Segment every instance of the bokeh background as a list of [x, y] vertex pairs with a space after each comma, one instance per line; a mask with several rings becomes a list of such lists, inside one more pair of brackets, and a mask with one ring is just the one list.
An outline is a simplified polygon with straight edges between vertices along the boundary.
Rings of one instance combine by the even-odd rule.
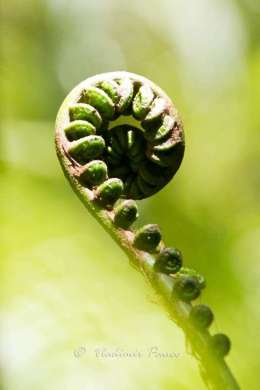
[[[222, 331], [231, 336], [233, 347], [227, 360], [243, 389], [259, 390], [260, 348], [260, 207], [259, 203], [260, 179], [260, 0], [73, 0], [6, 0], [1, 5], [1, 90], [0, 203], [1, 237], [1, 366], [3, 390], [99, 390], [104, 389], [129, 390], [150, 389], [204, 390], [197, 363], [191, 356], [182, 333], [167, 317], [153, 292], [140, 275], [130, 267], [124, 254], [90, 216], [76, 198], [63, 176], [55, 155], [53, 139], [56, 112], [69, 90], [80, 81], [96, 73], [117, 70], [126, 70], [144, 75], [160, 85], [174, 100], [183, 118], [186, 132], [186, 152], [183, 164], [175, 179], [158, 194], [140, 203], [141, 212], [140, 223], [157, 223], [161, 226], [166, 243], [183, 251], [185, 263], [205, 275], [208, 286], [200, 300], [212, 306], [216, 316], [212, 332]], [[109, 353], [115, 352], [144, 353], [141, 358], [96, 356], [96, 349]], [[153, 346], [162, 352], [176, 352], [177, 358], [149, 357], [148, 352]]]

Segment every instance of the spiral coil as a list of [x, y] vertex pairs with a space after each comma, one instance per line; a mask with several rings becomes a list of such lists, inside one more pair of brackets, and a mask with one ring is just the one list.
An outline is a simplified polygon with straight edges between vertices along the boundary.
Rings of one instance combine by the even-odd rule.
[[[97, 185], [102, 183], [101, 179], [118, 178], [123, 182], [122, 198], [141, 199], [151, 196], [167, 184], [175, 174], [181, 163], [184, 152], [184, 136], [182, 123], [176, 110], [168, 97], [148, 79], [125, 72], [115, 72], [88, 79], [80, 85], [68, 108], [66, 122], [63, 129], [64, 133], [63, 143], [65, 151], [75, 167], [75, 174], [83, 184], [92, 189]], [[106, 164], [107, 176], [101, 175], [100, 180], [88, 181], [84, 180], [85, 173], [88, 168], [88, 162], [98, 160], [97, 165]], [[138, 125], [125, 124], [113, 126], [113, 122], [122, 115], [132, 117]]]

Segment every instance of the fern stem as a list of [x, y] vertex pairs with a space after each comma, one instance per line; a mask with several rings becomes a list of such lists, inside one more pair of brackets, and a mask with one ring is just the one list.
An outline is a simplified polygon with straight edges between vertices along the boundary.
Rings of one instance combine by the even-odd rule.
[[[150, 247], [138, 249], [135, 243], [138, 233], [128, 228], [120, 228], [115, 223], [116, 208], [112, 205], [121, 195], [122, 188], [120, 182], [113, 182], [105, 179], [106, 172], [102, 166], [101, 176], [97, 174], [99, 170], [92, 169], [91, 174], [96, 173], [95, 180], [102, 178], [103, 194], [102, 203], [100, 196], [100, 187], [91, 187], [84, 185], [80, 179], [86, 156], [88, 161], [94, 160], [90, 154], [100, 153], [102, 161], [107, 162], [101, 151], [104, 140], [99, 139], [109, 127], [102, 125], [102, 120], [112, 120], [123, 110], [127, 111], [131, 106], [135, 117], [144, 122], [144, 127], [148, 127], [148, 143], [153, 136], [153, 152], [156, 156], [148, 155], [151, 159], [165, 167], [166, 171], [170, 173], [160, 185], [164, 186], [175, 173], [179, 166], [183, 155], [181, 121], [178, 128], [172, 126], [171, 117], [174, 111], [168, 97], [156, 86], [147, 84], [147, 79], [125, 72], [115, 72], [93, 77], [76, 87], [65, 100], [58, 114], [56, 125], [56, 146], [57, 154], [64, 172], [74, 190], [88, 210], [122, 249], [128, 257], [132, 265], [143, 274], [155, 290], [166, 308], [171, 318], [184, 332], [191, 346], [192, 353], [199, 361], [203, 380], [209, 389], [220, 390], [238, 390], [239, 386], [226, 363], [222, 354], [212, 347], [212, 337], [207, 329], [198, 327], [191, 319], [190, 313], [193, 307], [189, 299], [184, 299], [173, 293], [184, 273], [169, 274], [157, 271], [155, 265], [158, 261], [158, 255], [165, 246], [155, 228], [160, 245], [155, 242], [156, 250]], [[149, 186], [139, 181], [129, 186], [124, 186], [127, 196], [138, 199], [149, 196], [160, 189], [157, 184]], [[71, 104], [79, 101], [80, 107], [80, 115], [90, 118], [92, 122], [91, 126], [78, 121], [68, 127], [69, 115]], [[133, 91], [129, 83], [130, 79], [138, 81], [138, 91]], [[86, 104], [81, 102], [82, 96], [95, 107], [92, 111]], [[88, 143], [82, 148], [82, 138], [90, 133]], [[93, 135], [93, 125], [99, 129], [100, 136]], [[109, 150], [110, 156], [116, 160], [119, 155]], [[136, 144], [134, 157], [139, 156], [138, 148], [140, 144]], [[117, 141], [112, 139], [111, 145], [118, 149]], [[67, 140], [73, 143], [73, 156], [71, 146]], [[124, 128], [128, 135], [131, 134], [128, 128]], [[79, 137], [76, 145], [73, 137]], [[159, 143], [160, 136], [164, 141]], [[192, 277], [197, 282], [198, 278]], [[98, 89], [101, 84], [102, 90]]]

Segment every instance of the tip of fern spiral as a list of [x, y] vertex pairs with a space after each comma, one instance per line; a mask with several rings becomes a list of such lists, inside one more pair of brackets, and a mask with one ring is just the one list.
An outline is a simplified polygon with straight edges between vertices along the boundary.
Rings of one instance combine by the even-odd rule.
[[[183, 126], [178, 113], [175, 107], [167, 95], [151, 81], [141, 76], [126, 72], [112, 72], [89, 78], [79, 85], [68, 95], [58, 115], [57, 124], [60, 139], [67, 153], [67, 157], [74, 164], [84, 165], [98, 158], [107, 165], [107, 178], [119, 178], [124, 184], [122, 197], [134, 199], [142, 199], [150, 196], [157, 192], [167, 184], [176, 173], [181, 163], [184, 152], [184, 137]], [[112, 127], [114, 120], [123, 115], [133, 119], [134, 125], [126, 124]], [[78, 170], [74, 176], [78, 178]]]

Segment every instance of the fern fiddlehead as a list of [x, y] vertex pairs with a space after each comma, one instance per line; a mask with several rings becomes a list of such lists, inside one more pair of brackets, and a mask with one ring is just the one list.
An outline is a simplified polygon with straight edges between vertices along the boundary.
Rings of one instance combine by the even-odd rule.
[[[174, 248], [166, 247], [162, 240], [160, 228], [154, 224], [148, 224], [137, 230], [130, 228], [138, 217], [138, 207], [136, 201], [153, 195], [166, 185], [176, 173], [181, 163], [185, 149], [183, 126], [177, 111], [168, 96], [157, 86], [146, 78], [127, 72], [111, 72], [92, 77], [82, 82], [71, 91], [59, 110], [56, 123], [56, 150], [63, 170], [74, 190], [88, 209], [126, 253], [132, 263], [142, 272], [159, 294], [171, 317], [183, 330], [191, 346], [193, 354], [198, 358], [205, 383], [212, 389], [240, 389], [224, 359], [230, 348], [230, 339], [222, 333], [211, 336], [208, 330], [215, 316], [207, 305], [193, 305], [192, 301], [198, 297], [205, 286], [205, 279], [195, 271], [184, 267], [181, 252]], [[125, 124], [127, 116], [134, 118], [134, 124]], [[123, 116], [123, 124], [119, 123]]]

